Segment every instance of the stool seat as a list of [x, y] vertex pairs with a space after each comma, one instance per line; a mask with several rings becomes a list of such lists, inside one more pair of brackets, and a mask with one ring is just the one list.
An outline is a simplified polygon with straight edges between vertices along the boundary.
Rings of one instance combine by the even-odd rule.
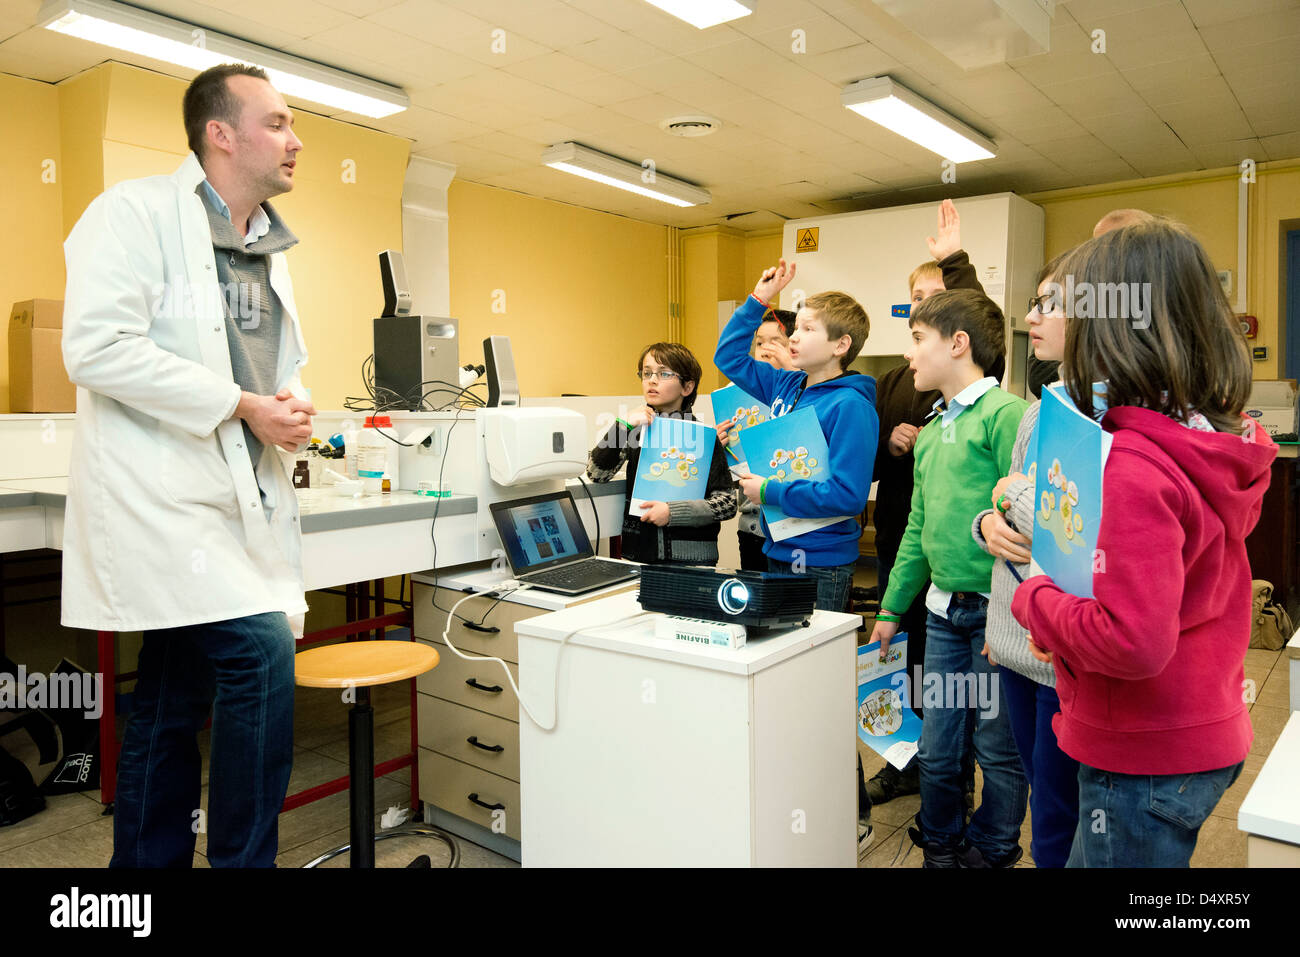
[[412, 678], [436, 667], [440, 659], [438, 652], [429, 645], [414, 641], [370, 640], [333, 644], [300, 652], [295, 655], [295, 682], [306, 687], [337, 688], [353, 686], [367, 687]]

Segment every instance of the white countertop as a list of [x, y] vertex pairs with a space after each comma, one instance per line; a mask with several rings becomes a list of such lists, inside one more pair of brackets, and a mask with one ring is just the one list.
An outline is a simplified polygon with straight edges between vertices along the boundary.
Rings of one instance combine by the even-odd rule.
[[1241, 805], [1238, 814], [1238, 829], [1253, 835], [1300, 845], [1300, 712], [1293, 712]]
[[755, 636], [752, 629], [744, 647], [736, 650], [688, 645], [673, 640], [654, 638], [654, 619], [662, 614], [643, 612], [635, 592], [628, 591], [597, 601], [582, 604], [521, 622], [515, 628], [520, 635], [559, 641], [571, 634], [570, 643], [593, 647], [741, 675], [751, 675], [856, 629], [862, 621], [861, 616], [815, 610], [809, 627]]
[[[441, 587], [466, 593], [490, 591], [495, 585], [511, 579], [510, 569], [489, 566], [471, 565], [447, 570], [443, 572], [426, 571], [412, 574], [412, 582]], [[532, 588], [510, 593], [504, 597], [506, 601], [550, 611], [562, 610], [578, 603], [586, 602], [627, 591], [636, 591], [637, 585], [636, 580], [622, 582], [600, 589], [578, 595], [565, 595]], [[623, 561], [602, 556], [602, 561]]]

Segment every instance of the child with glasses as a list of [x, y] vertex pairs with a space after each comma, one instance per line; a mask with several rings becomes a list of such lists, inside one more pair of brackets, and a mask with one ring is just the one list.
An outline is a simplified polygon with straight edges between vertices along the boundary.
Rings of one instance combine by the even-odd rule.
[[719, 557], [717, 543], [721, 522], [735, 515], [736, 502], [724, 452], [715, 435], [705, 499], [670, 502], [643, 502], [640, 516], [629, 515], [633, 485], [638, 466], [641, 442], [645, 427], [657, 415], [690, 419], [702, 368], [691, 352], [679, 343], [658, 342], [643, 348], [637, 368], [645, 404], [614, 422], [589, 455], [587, 474], [595, 482], [611, 481], [623, 465], [627, 464], [622, 546], [623, 558], [646, 563], [672, 563], [716, 566]]

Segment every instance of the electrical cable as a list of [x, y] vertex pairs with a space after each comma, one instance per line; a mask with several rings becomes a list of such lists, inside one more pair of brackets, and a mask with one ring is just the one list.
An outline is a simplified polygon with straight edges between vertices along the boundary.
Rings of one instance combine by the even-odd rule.
[[595, 555], [599, 555], [600, 539], [601, 539], [599, 514], [590, 489], [582, 475], [577, 476], [586, 493], [592, 508], [595, 519], [596, 537], [593, 551]]
[[506, 662], [499, 657], [464, 654], [450, 642], [449, 634], [453, 617], [462, 617], [454, 614], [460, 605], [473, 598], [497, 593], [498, 601], [510, 594], [531, 588], [527, 583], [514, 586], [497, 586], [484, 591], [467, 594], [452, 606], [441, 638], [446, 647], [463, 660], [495, 662], [501, 666], [512, 689], [519, 701], [520, 708], [537, 727], [546, 732], [553, 732], [558, 725], [558, 694], [560, 670], [560, 660], [565, 646], [569, 640], [580, 632], [620, 625], [651, 617], [654, 613], [643, 611], [594, 626], [582, 626], [562, 636], [556, 656], [552, 701], [552, 720], [549, 727], [536, 717], [522, 698], [519, 688]]

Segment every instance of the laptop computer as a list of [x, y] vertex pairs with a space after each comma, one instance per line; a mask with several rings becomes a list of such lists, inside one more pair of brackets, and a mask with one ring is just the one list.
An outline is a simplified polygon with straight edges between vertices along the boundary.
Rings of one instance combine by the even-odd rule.
[[491, 513], [516, 580], [544, 590], [570, 595], [583, 593], [636, 578], [640, 572], [637, 565], [594, 557], [594, 551], [580, 519], [571, 493], [565, 491], [490, 504]]

